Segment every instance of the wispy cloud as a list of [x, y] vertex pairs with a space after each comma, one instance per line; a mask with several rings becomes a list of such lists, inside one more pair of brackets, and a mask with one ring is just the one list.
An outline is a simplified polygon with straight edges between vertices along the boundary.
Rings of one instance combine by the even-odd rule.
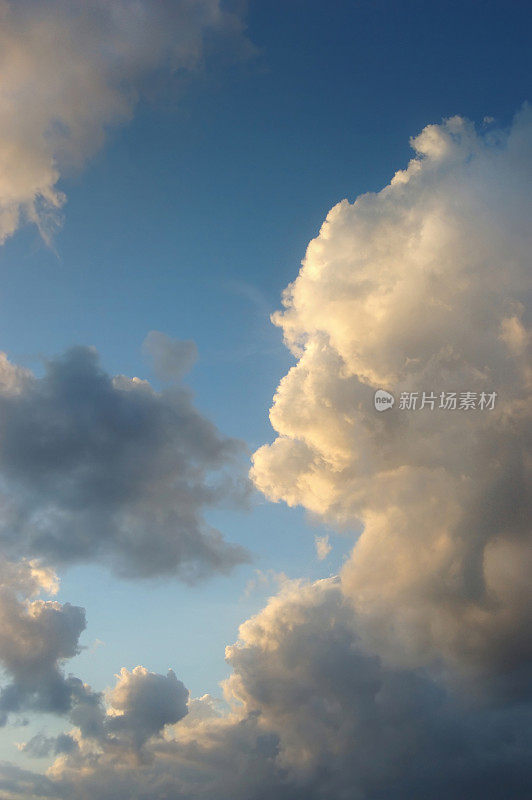
[[328, 556], [332, 549], [330, 542], [329, 535], [322, 536], [315, 536], [315, 543], [316, 553], [319, 560], [324, 560]]

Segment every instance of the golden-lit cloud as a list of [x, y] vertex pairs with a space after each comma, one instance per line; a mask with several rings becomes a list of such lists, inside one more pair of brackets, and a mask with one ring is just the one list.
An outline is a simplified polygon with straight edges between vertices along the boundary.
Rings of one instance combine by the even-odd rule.
[[83, 0], [73, 3], [66, 0], [51, 0], [44, 3], [37, 0], [1, 0], [0, 5], [0, 224], [0, 244], [27, 220], [36, 223], [45, 239], [49, 239], [60, 221], [60, 211], [66, 198], [57, 184], [64, 173], [80, 167], [102, 146], [109, 127], [130, 121], [146, 79], [160, 68], [170, 72], [199, 68], [205, 52], [205, 36], [230, 37], [235, 48], [242, 35], [241, 24], [236, 16], [222, 9], [218, 0], [179, 0], [175, 2], [146, 2], [142, 0]]
[[[458, 116], [426, 128], [412, 142], [416, 157], [380, 193], [361, 196], [352, 204], [344, 200], [330, 211], [318, 237], [310, 243], [299, 275], [284, 294], [284, 311], [273, 316], [298, 361], [278, 386], [270, 416], [278, 437], [255, 453], [252, 478], [267, 497], [304, 507], [336, 526], [364, 529], [342, 574], [343, 591], [354, 600], [368, 645], [393, 662], [413, 665], [444, 662], [478, 674], [514, 676], [519, 684], [523, 659], [530, 654], [531, 597], [527, 574], [530, 563], [529, 508], [530, 455], [527, 432], [530, 428], [530, 375], [525, 316], [531, 242], [528, 208], [532, 135], [532, 114], [524, 107], [509, 131], [479, 135], [472, 124]], [[441, 393], [472, 393], [476, 408], [440, 409]], [[374, 406], [374, 392], [381, 388], [395, 394], [394, 407], [380, 413]], [[401, 408], [402, 393], [418, 393], [417, 410]], [[498, 396], [489, 409], [479, 399], [494, 392]], [[423, 393], [435, 398], [420, 408]]]

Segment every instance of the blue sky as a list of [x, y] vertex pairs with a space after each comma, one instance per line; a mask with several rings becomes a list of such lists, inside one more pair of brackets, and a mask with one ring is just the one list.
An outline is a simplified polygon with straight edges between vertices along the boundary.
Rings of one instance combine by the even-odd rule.
[[[311, 0], [250, 0], [245, 13], [246, 34], [255, 51], [246, 58], [217, 56], [182, 80], [161, 70], [151, 78], [130, 122], [109, 128], [105, 145], [80, 168], [64, 170], [58, 186], [69, 198], [62, 211], [62, 224], [48, 245], [33, 225], [22, 226], [0, 249], [0, 344], [11, 360], [42, 375], [43, 361], [76, 344], [95, 346], [108, 373], [142, 377], [159, 386], [140, 350], [150, 329], [196, 342], [200, 356], [184, 382], [194, 391], [195, 405], [226, 435], [243, 439], [249, 454], [275, 437], [267, 416], [278, 383], [296, 362], [268, 317], [279, 307], [282, 291], [296, 277], [309, 240], [316, 236], [329, 209], [342, 199], [380, 190], [413, 157], [409, 139], [428, 125], [459, 113], [483, 130], [492, 125], [505, 129], [529, 95], [531, 63], [529, 40], [531, 10], [526, 2], [392, 2], [388, 0], [322, 3]], [[59, 600], [86, 608], [88, 626], [80, 641], [89, 648], [71, 661], [72, 670], [99, 691], [109, 686], [120, 668], [141, 664], [163, 674], [171, 666], [194, 695], [220, 694], [218, 683], [232, 671], [224, 660], [224, 647], [235, 640], [239, 624], [262, 607], [266, 597], [278, 591], [274, 573], [312, 580], [336, 574], [348, 556], [358, 528], [342, 534], [300, 508], [272, 503], [255, 491], [247, 509], [212, 509], [207, 517], [228, 539], [250, 549], [253, 563], [238, 566], [230, 576], [215, 576], [191, 588], [172, 579], [119, 581], [101, 566], [79, 565], [62, 570]], [[315, 558], [314, 535], [329, 534], [333, 552], [322, 562]], [[20, 759], [3, 731], [3, 757]], [[271, 577], [246, 591], [257, 570]]]

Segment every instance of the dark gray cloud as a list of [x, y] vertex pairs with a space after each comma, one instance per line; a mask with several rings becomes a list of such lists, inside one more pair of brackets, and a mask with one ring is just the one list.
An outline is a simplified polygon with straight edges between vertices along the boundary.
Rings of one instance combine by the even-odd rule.
[[47, 363], [45, 377], [37, 378], [3, 361], [0, 397], [0, 485], [4, 492], [0, 521], [0, 544], [9, 554], [39, 556], [57, 565], [96, 559], [125, 576], [175, 574], [189, 582], [212, 572], [226, 572], [247, 558], [244, 548], [226, 543], [219, 532], [204, 522], [204, 510], [222, 501], [242, 499], [246, 481], [232, 478], [243, 445], [221, 435], [213, 424], [195, 409], [189, 391], [177, 385], [157, 394], [147, 382], [122, 376], [110, 377], [100, 367], [94, 349], [78, 347]]
[[76, 728], [76, 736], [63, 733], [57, 736], [49, 736], [39, 733], [20, 746], [20, 750], [34, 757], [47, 757], [68, 753], [79, 759], [79, 741], [97, 748], [115, 753], [140, 753], [145, 743], [154, 737], [159, 737], [166, 726], [177, 723], [188, 714], [188, 690], [171, 669], [164, 675], [152, 672], [141, 666], [137, 666], [132, 671], [122, 668], [115, 685], [106, 695], [95, 693], [72, 676], [67, 683], [73, 688], [70, 709], [47, 709], [63, 712]]
[[82, 608], [38, 597], [40, 591], [54, 589], [53, 575], [26, 561], [12, 563], [2, 560], [0, 564], [0, 664], [6, 680], [0, 691], [0, 725], [5, 725], [11, 713], [32, 710], [66, 715], [75, 705], [93, 702], [92, 692], [78, 678], [64, 674], [64, 663], [80, 652], [79, 638], [85, 627], [85, 612]]
[[78, 745], [72, 736], [65, 734], [61, 734], [56, 737], [47, 736], [41, 733], [37, 734], [28, 741], [20, 746], [21, 751], [34, 758], [45, 758], [51, 756], [56, 756], [62, 754], [68, 754], [72, 753], [78, 749]]
[[6, 761], [0, 762], [0, 789], [3, 793], [2, 800], [16, 800], [23, 798], [34, 800], [40, 800], [40, 798], [50, 798], [54, 800], [61, 796], [57, 794], [57, 788], [51, 780], [44, 775], [26, 770]]

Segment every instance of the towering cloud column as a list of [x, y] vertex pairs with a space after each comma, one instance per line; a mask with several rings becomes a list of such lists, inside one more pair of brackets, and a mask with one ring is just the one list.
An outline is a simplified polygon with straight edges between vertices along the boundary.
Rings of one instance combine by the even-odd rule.
[[[361, 196], [352, 204], [344, 200], [330, 211], [318, 237], [310, 243], [298, 277], [284, 294], [284, 311], [273, 317], [298, 361], [278, 387], [270, 417], [279, 438], [254, 453], [253, 481], [269, 498], [303, 506], [338, 527], [364, 528], [342, 575], [343, 590], [355, 601], [361, 633], [370, 647], [395, 664], [438, 664], [503, 681], [505, 690], [518, 692], [531, 651], [530, 582], [531, 554], [526, 486], [530, 479], [530, 361], [526, 317], [532, 237], [528, 218], [532, 133], [532, 114], [524, 107], [509, 131], [478, 131], [460, 116], [426, 127], [412, 142], [416, 156], [380, 193]], [[375, 409], [374, 393], [381, 388], [395, 395], [395, 404], [383, 412]]]

